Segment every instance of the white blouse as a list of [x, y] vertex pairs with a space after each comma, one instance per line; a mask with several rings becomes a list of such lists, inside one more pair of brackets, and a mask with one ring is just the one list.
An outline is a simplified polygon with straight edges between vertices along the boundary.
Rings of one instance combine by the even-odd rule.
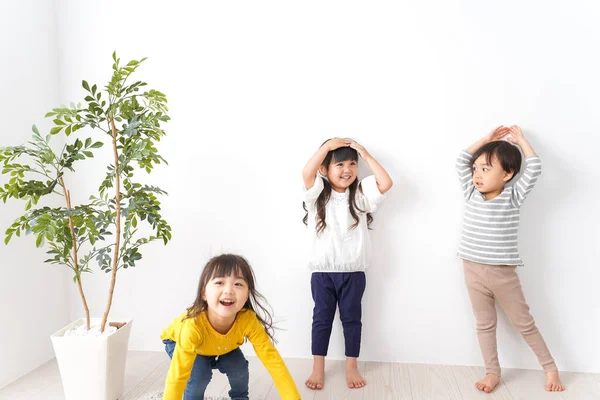
[[[359, 217], [359, 224], [353, 229], [348, 229], [355, 223], [349, 209], [349, 188], [343, 193], [338, 193], [332, 189], [330, 198], [326, 206], [326, 229], [317, 235], [316, 228], [317, 221], [316, 202], [324, 188], [323, 177], [319, 172], [313, 186], [304, 192], [304, 199], [308, 212], [308, 227], [313, 238], [312, 250], [309, 262], [309, 267], [312, 272], [350, 272], [363, 271], [369, 266], [370, 242], [366, 213], [373, 213], [385, 197], [379, 190], [374, 175], [368, 176], [362, 180], [356, 193], [356, 203], [362, 212], [356, 210]], [[359, 188], [362, 187], [362, 194]]]

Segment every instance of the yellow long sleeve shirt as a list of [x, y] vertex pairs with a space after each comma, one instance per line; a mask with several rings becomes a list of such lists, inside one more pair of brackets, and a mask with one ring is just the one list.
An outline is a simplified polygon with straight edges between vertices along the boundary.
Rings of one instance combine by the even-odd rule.
[[167, 375], [163, 400], [181, 400], [191, 373], [196, 355], [211, 356], [219, 356], [234, 350], [243, 344], [246, 338], [250, 341], [258, 357], [269, 372], [280, 395], [283, 400], [297, 400], [301, 398], [300, 394], [281, 356], [272, 343], [263, 326], [253, 311], [242, 309], [237, 315], [232, 328], [225, 334], [221, 334], [213, 329], [204, 311], [195, 319], [185, 319], [186, 313], [176, 318], [161, 334], [161, 340], [172, 340], [176, 343], [170, 367]]

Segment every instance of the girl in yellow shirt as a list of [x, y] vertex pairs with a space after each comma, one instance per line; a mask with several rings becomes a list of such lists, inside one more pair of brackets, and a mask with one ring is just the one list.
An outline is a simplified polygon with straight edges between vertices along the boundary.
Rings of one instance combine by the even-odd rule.
[[[281, 356], [273, 345], [272, 319], [264, 304], [266, 299], [256, 290], [254, 274], [248, 262], [241, 256], [230, 254], [224, 254], [213, 258], [207, 263], [201, 275], [196, 299], [191, 307], [171, 323], [161, 334], [166, 350], [172, 361], [166, 380], [163, 400], [189, 400], [203, 400], [206, 388], [212, 377], [212, 369], [217, 369], [227, 375], [231, 388], [228, 395], [233, 399], [248, 399], [248, 386], [249, 378], [248, 363], [239, 347], [247, 340], [251, 342], [256, 353], [272, 377], [282, 400], [300, 400], [300, 394]], [[264, 318], [256, 313], [256, 309], [260, 310]]]

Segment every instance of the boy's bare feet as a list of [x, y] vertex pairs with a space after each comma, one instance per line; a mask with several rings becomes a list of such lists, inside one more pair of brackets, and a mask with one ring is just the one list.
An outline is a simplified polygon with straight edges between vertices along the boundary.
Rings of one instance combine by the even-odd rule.
[[319, 390], [323, 388], [324, 384], [324, 366], [325, 356], [314, 356], [313, 370], [312, 373], [309, 377], [305, 382], [305, 385], [309, 388], [315, 390]]
[[500, 381], [500, 377], [496, 375], [492, 374], [486, 374], [486, 376], [475, 384], [475, 387], [479, 390], [489, 393], [493, 391]]
[[558, 371], [549, 371], [551, 372], [546, 372], [547, 381], [545, 387], [546, 391], [555, 391], [559, 392], [565, 390], [565, 387], [560, 380]]
[[359, 374], [357, 366], [357, 358], [347, 357], [346, 362], [346, 376], [347, 384], [349, 388], [363, 388], [366, 384], [366, 380]]

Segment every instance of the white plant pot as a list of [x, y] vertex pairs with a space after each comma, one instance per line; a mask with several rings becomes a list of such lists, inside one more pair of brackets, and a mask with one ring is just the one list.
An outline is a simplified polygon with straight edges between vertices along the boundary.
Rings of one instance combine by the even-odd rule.
[[[65, 331], [84, 324], [86, 320], [82, 318], [66, 326], [51, 336], [52, 341], [64, 389], [65, 400], [119, 400], [123, 398], [124, 377], [129, 338], [133, 319], [121, 319], [111, 318], [112, 321], [126, 322], [126, 324], [115, 332], [106, 336], [64, 336]], [[90, 318], [91, 325], [101, 323], [101, 318]]]

